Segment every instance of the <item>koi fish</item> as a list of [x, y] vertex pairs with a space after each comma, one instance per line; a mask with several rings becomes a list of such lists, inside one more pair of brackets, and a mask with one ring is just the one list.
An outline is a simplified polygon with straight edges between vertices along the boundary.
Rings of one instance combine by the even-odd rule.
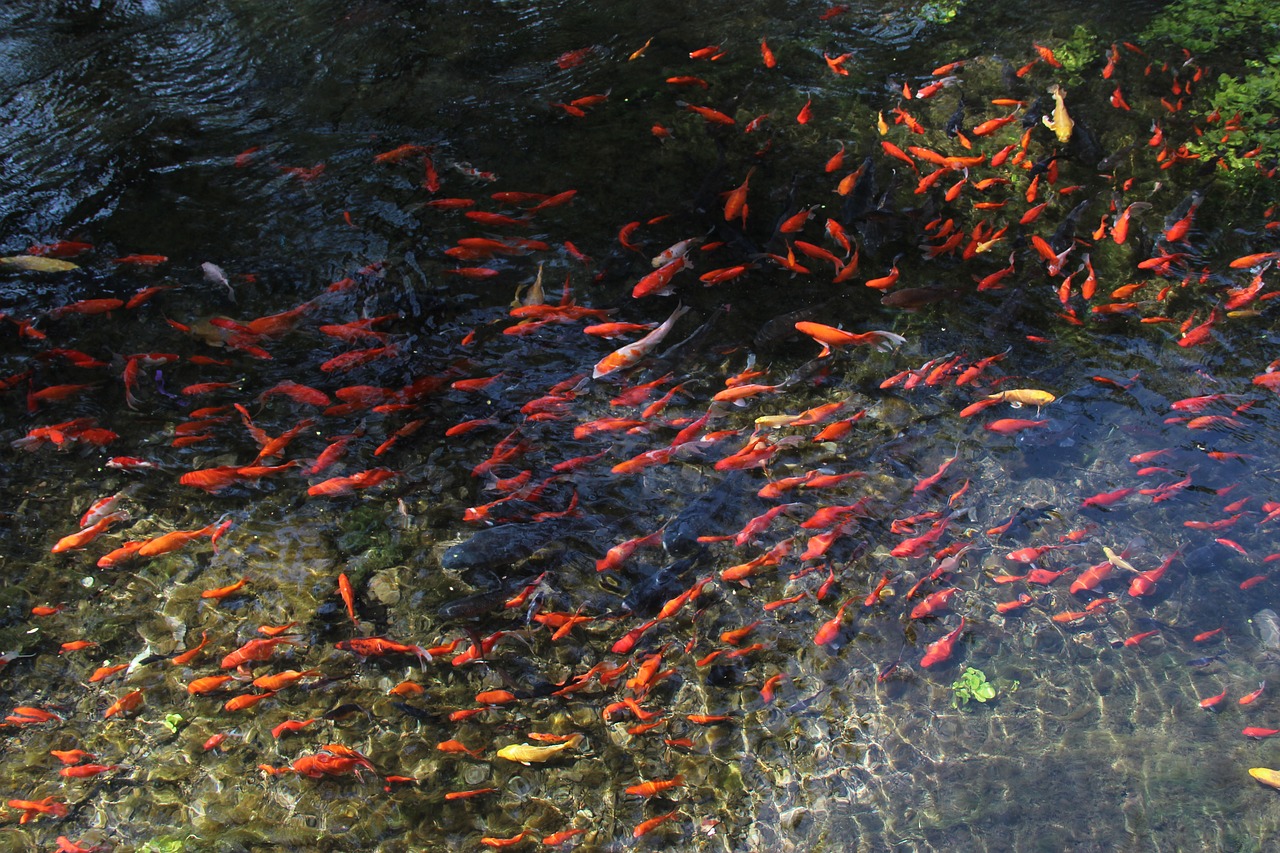
[[556, 757], [559, 753], [576, 748], [585, 739], [584, 735], [578, 733], [562, 743], [545, 746], [537, 746], [530, 744], [510, 744], [498, 750], [496, 756], [506, 760], [519, 762], [528, 765], [546, 762]]
[[384, 637], [364, 637], [341, 641], [334, 644], [337, 649], [352, 652], [362, 657], [382, 656], [388, 654], [413, 654], [428, 663], [431, 659], [431, 655], [427, 650], [417, 645], [408, 645], [389, 640]]
[[51, 553], [59, 553], [84, 547], [90, 543], [114, 524], [128, 518], [128, 514], [122, 511], [117, 511], [104, 516], [88, 527], [74, 534], [70, 534], [60, 539], [51, 549]]
[[193, 540], [207, 536], [212, 537], [219, 534], [220, 530], [230, 527], [233, 522], [229, 519], [221, 523], [211, 524], [196, 530], [176, 531], [144, 541], [137, 549], [135, 555], [141, 557], [149, 557], [162, 555], [177, 550]]
[[659, 344], [671, 330], [679, 319], [691, 309], [682, 305], [677, 308], [665, 322], [642, 338], [611, 353], [599, 361], [593, 369], [592, 377], [598, 379], [617, 371], [631, 367]]
[[64, 767], [59, 770], [59, 775], [68, 778], [89, 778], [110, 771], [120, 769], [121, 765], [85, 764], [79, 764], [79, 765]]
[[1276, 729], [1256, 727], [1247, 727], [1242, 730], [1242, 734], [1246, 737], [1256, 739], [1265, 739], [1280, 734], [1280, 729]]
[[678, 809], [646, 820], [637, 825], [633, 830], [633, 838], [639, 838], [648, 833], [663, 823], [677, 818], [682, 816]]
[[708, 107], [684, 103], [678, 101], [676, 106], [680, 106], [703, 117], [708, 123], [724, 125], [735, 125], [737, 120], [724, 113]]
[[241, 647], [223, 658], [220, 665], [224, 669], [232, 669], [247, 663], [267, 661], [272, 656], [279, 645], [299, 646], [298, 642], [289, 637], [271, 638], [250, 640]]
[[357, 629], [360, 623], [355, 613], [354, 591], [345, 572], [340, 572], [338, 579], [338, 591], [345, 605], [350, 618]]
[[1065, 144], [1070, 141], [1074, 127], [1074, 123], [1070, 117], [1065, 106], [1065, 93], [1063, 89], [1054, 83], [1048, 90], [1053, 97], [1055, 104], [1052, 117], [1042, 115], [1041, 120], [1044, 126], [1054, 132], [1060, 142]]
[[671, 287], [671, 281], [676, 273], [686, 268], [692, 268], [692, 265], [684, 255], [680, 255], [639, 280], [632, 290], [632, 297], [637, 299], [652, 295], [668, 295], [672, 292]]
[[676, 787], [684, 786], [684, 778], [682, 774], [677, 774], [674, 778], [663, 780], [653, 780], [630, 786], [624, 790], [628, 794], [647, 797], [658, 794]]
[[[1263, 767], [1249, 767], [1249, 774], [1269, 788], [1274, 788], [1280, 791], [1280, 772]], [[10, 806], [13, 806], [13, 800], [9, 800]]]
[[913, 620], [936, 615], [947, 607], [952, 597], [958, 592], [958, 588], [954, 587], [937, 591], [926, 596], [909, 614], [909, 618]]
[[142, 704], [143, 698], [143, 691], [139, 689], [126, 694], [115, 701], [108, 707], [104, 713], [104, 719], [107, 719], [118, 714], [127, 713], [137, 709]]
[[966, 626], [966, 619], [962, 616], [959, 626], [953, 631], [941, 638], [928, 645], [921, 661], [921, 666], [927, 668], [950, 659], [954, 652], [955, 643]]
[[24, 812], [19, 819], [19, 824], [26, 824], [37, 815], [42, 814], [60, 818], [65, 817], [70, 813], [66, 804], [52, 796], [50, 796], [38, 801], [19, 799], [11, 799], [6, 802], [8, 807]]
[[1265, 680], [1260, 682], [1258, 688], [1245, 696], [1240, 697], [1238, 703], [1242, 705], [1251, 704], [1261, 696], [1265, 688], [1266, 684]]
[[823, 350], [818, 357], [823, 357], [830, 353], [832, 347], [855, 345], [870, 345], [883, 352], [889, 351], [906, 342], [906, 338], [891, 332], [877, 330], [864, 333], [852, 333], [819, 323], [806, 321], [795, 323], [796, 330], [812, 338], [823, 346]]

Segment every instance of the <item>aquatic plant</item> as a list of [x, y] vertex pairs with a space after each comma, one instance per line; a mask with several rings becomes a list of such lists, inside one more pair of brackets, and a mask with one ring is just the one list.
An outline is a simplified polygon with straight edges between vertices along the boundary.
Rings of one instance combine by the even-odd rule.
[[185, 843], [184, 839], [172, 837], [159, 837], [144, 842], [138, 849], [140, 853], [182, 853], [185, 849]]
[[1160, 39], [1197, 54], [1207, 54], [1229, 51], [1232, 57], [1246, 62], [1257, 61], [1266, 57], [1280, 38], [1280, 7], [1265, 0], [1177, 0], [1156, 17], [1143, 35], [1144, 40]]
[[921, 19], [930, 24], [939, 25], [951, 22], [965, 4], [962, 0], [934, 0], [923, 5], [920, 9], [918, 14]]
[[1102, 53], [1097, 35], [1084, 25], [1077, 25], [1067, 40], [1053, 47], [1054, 55], [1062, 65], [1064, 70], [1073, 76], [1068, 80], [1068, 85], [1078, 85], [1080, 71], [1098, 59]]
[[971, 667], [966, 667], [951, 685], [953, 692], [953, 707], [965, 708], [970, 701], [985, 703], [996, 697], [996, 688], [988, 681], [984, 671]]
[[1211, 60], [1225, 69], [1216, 79], [1216, 88], [1194, 114], [1198, 116], [1220, 116], [1223, 122], [1248, 129], [1248, 135], [1229, 140], [1230, 134], [1207, 134], [1187, 147], [1205, 157], [1219, 156], [1226, 167], [1226, 174], [1237, 183], [1246, 176], [1254, 176], [1257, 152], [1274, 152], [1280, 144], [1280, 126], [1275, 119], [1280, 112], [1280, 7], [1258, 0], [1230, 0], [1226, 2], [1207, 2], [1203, 0], [1178, 0], [1148, 27], [1144, 39], [1161, 39], [1198, 55], [1197, 60]]

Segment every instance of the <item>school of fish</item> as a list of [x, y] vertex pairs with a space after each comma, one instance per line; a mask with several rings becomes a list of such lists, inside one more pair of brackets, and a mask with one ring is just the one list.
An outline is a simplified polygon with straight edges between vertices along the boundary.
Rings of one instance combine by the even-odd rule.
[[[1208, 72], [1189, 54], [1163, 59], [1134, 44], [1111, 45], [1093, 73], [1109, 98], [1069, 90], [1050, 46], [1028, 44], [1022, 68], [977, 56], [887, 81], [882, 105], [837, 132], [817, 94], [785, 107], [716, 88], [716, 67], [750, 63], [758, 74], [846, 75], [849, 55], [814, 57], [767, 33], [754, 45], [689, 45], [681, 68], [654, 80], [674, 93], [661, 112], [644, 114], [657, 147], [714, 143], [729, 154], [702, 209], [644, 211], [608, 225], [609, 240], [561, 233], [559, 211], [585, 202], [581, 191], [552, 185], [530, 192], [412, 141], [374, 153], [369, 166], [420, 180], [422, 213], [458, 239], [439, 250], [439, 276], [490, 294], [487, 302], [419, 347], [403, 311], [370, 315], [360, 306], [383, 286], [390, 261], [356, 270], [304, 301], [256, 318], [185, 315], [159, 253], [100, 258], [92, 244], [52, 239], [0, 260], [14, 274], [57, 276], [108, 263], [124, 292], [3, 315], [8, 334], [0, 390], [25, 422], [12, 451], [48, 471], [91, 457], [110, 494], [65, 494], [66, 527], [29, 533], [68, 580], [58, 589], [24, 591], [30, 644], [3, 656], [5, 680], [39, 670], [41, 693], [8, 692], [3, 736], [49, 755], [27, 789], [7, 791], [9, 819], [36, 832], [42, 850], [108, 850], [134, 840], [90, 816], [111, 809], [117, 779], [147, 780], [160, 762], [147, 746], [165, 715], [184, 761], [252, 773], [264, 791], [332, 786], [331, 797], [432, 804], [416, 844], [451, 833], [473, 848], [596, 847], [649, 835], [682, 848], [719, 834], [742, 846], [747, 818], [709, 803], [707, 756], [731, 756], [768, 713], [802, 714], [816, 669], [839, 659], [873, 693], [951, 684], [976, 644], [997, 669], [1021, 625], [1037, 625], [1108, 657], [1174, 650], [1185, 659], [1223, 656], [1239, 627], [1212, 621], [1211, 606], [1164, 614], [1205, 563], [1236, 576], [1242, 593], [1273, 583], [1280, 498], [1249, 478], [1248, 436], [1280, 390], [1280, 358], [1239, 387], [1188, 370], [1185, 396], [1170, 401], [1152, 389], [1162, 378], [1098, 371], [1076, 386], [1018, 371], [1077, 333], [1156, 335], [1178, 354], [1215, 346], [1268, 309], [1280, 224], [1270, 206], [1240, 251], [1222, 252], [1225, 194], [1211, 182], [1218, 165], [1191, 144], [1210, 135], [1244, 151], [1264, 183], [1275, 177], [1274, 153], [1250, 148], [1249, 129], [1228, 115], [1189, 119]], [[1070, 503], [1046, 506], [982, 470], [985, 456], [1070, 447], [1076, 419], [1131, 406], [1162, 409], [1163, 422], [1102, 447]], [[273, 519], [286, 512], [341, 533], [342, 516], [375, 507], [381, 530], [414, 531], [412, 566], [368, 571], [356, 563], [286, 567]], [[1009, 348], [931, 354], [910, 325], [932, 305], [985, 301], [994, 320], [1036, 310], [1044, 322]], [[1258, 741], [1271, 737], [1267, 687], [1209, 668], [1199, 706]], [[812, 303], [753, 344], [716, 338], [718, 320], [770, 284], [806, 293]], [[510, 794], [513, 777], [545, 795], [569, 769], [606, 760], [634, 773], [576, 810]], [[84, 614], [103, 598], [159, 596], [169, 633], [84, 635]], [[885, 401], [906, 401], [964, 439], [896, 455], [893, 444], [926, 428], [894, 422]], [[569, 91], [548, 108], [569, 134], [617, 96]], [[646, 63], [663, 38], [619, 54], [590, 46], [553, 60], [553, 74], [587, 62]], [[152, 330], [142, 353], [126, 337], [84, 353], [76, 341], [111, 323]], [[1186, 517], [1181, 538], [1145, 542], [1134, 531], [1173, 503]], [[1139, 140], [1114, 157], [1089, 128], [1104, 109], [1111, 132]], [[205, 262], [202, 276], [219, 290], [253, 278]], [[802, 168], [824, 195], [801, 199], [785, 182]], [[226, 168], [281, 171], [252, 148]], [[431, 525], [414, 518], [415, 494], [431, 495]], [[287, 173], [297, 181], [321, 180], [323, 165]], [[894, 637], [892, 647], [859, 645], [867, 634]], [[1280, 787], [1275, 771], [1251, 769], [1263, 786]]]

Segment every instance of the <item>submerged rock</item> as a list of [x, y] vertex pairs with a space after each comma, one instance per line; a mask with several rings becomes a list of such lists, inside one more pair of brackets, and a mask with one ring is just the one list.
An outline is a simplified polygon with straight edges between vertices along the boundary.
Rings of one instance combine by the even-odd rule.
[[1280, 650], [1280, 615], [1270, 608], [1265, 608], [1254, 614], [1251, 620], [1252, 626], [1264, 648], [1271, 651]]

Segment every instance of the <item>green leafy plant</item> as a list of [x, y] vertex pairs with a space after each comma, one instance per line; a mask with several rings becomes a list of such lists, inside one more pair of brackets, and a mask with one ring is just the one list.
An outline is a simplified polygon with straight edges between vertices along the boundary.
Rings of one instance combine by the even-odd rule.
[[984, 671], [971, 667], [966, 667], [961, 673], [958, 679], [952, 683], [951, 687], [953, 691], [953, 706], [959, 708], [965, 708], [970, 701], [985, 703], [995, 698], [997, 689], [988, 681]]
[[166, 837], [160, 837], [145, 842], [139, 849], [139, 853], [182, 853], [185, 849], [185, 842], [182, 838]]
[[177, 713], [169, 713], [164, 718], [162, 722], [171, 732], [176, 733], [180, 727], [185, 721], [182, 715]]
[[[1142, 37], [1143, 42], [1163, 41], [1172, 49], [1190, 51], [1192, 62], [1219, 72], [1218, 77], [1204, 79], [1200, 102], [1192, 107], [1189, 115], [1203, 123], [1215, 112], [1220, 119], [1200, 138], [1188, 141], [1187, 148], [1206, 162], [1218, 157], [1225, 169], [1217, 174], [1233, 185], [1233, 191], [1255, 189], [1280, 143], [1280, 93], [1280, 6], [1268, 0], [1175, 0], [1154, 20]], [[1238, 116], [1241, 130], [1230, 134], [1223, 126]]]
[[1280, 36], [1280, 7], [1269, 0], [1177, 0], [1164, 9], [1148, 28], [1142, 40], [1163, 39], [1176, 48], [1186, 48], [1197, 55], [1229, 51], [1234, 60], [1258, 60], [1263, 58]]
[[938, 25], [949, 23], [953, 20], [964, 5], [965, 0], [933, 0], [933, 2], [926, 2], [920, 9], [918, 14], [921, 19], [929, 24]]
[[1053, 47], [1055, 57], [1062, 63], [1064, 70], [1078, 80], [1078, 75], [1082, 69], [1099, 58], [1103, 52], [1096, 35], [1083, 25], [1078, 25], [1067, 40]]

